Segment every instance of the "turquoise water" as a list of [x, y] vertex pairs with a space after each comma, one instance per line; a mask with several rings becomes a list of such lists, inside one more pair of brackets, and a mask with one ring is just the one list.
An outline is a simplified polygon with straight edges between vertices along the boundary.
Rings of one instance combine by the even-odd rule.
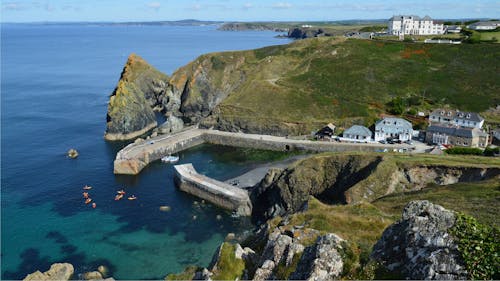
[[[210, 26], [198, 27], [43, 25], [2, 25], [1, 36], [1, 267], [2, 279], [20, 279], [37, 269], [46, 270], [53, 262], [72, 262], [78, 273], [96, 269], [99, 264], [107, 265], [116, 279], [162, 279], [167, 273], [181, 271], [187, 264], [208, 265], [213, 252], [228, 232], [243, 233], [251, 228], [247, 219], [232, 218], [227, 212], [207, 204], [195, 204], [196, 199], [177, 190], [173, 185], [172, 166], [155, 161], [138, 176], [115, 176], [112, 172], [112, 162], [117, 151], [126, 144], [120, 143], [108, 143], [103, 140], [108, 96], [113, 89], [129, 53], [135, 52], [168, 74], [203, 53], [214, 51], [246, 49], [288, 42], [274, 37], [274, 32], [219, 32]], [[261, 161], [245, 161], [243, 149], [205, 145], [180, 153], [181, 163], [192, 162], [197, 170], [210, 176], [223, 180], [245, 172]], [[94, 187], [89, 193], [98, 207], [94, 209], [83, 203], [82, 188], [86, 183]], [[114, 201], [115, 191], [121, 189], [138, 197], [136, 201]], [[74, 146], [81, 154], [75, 161], [65, 157], [65, 152]], [[170, 212], [161, 212], [158, 208], [164, 205], [172, 206]]]

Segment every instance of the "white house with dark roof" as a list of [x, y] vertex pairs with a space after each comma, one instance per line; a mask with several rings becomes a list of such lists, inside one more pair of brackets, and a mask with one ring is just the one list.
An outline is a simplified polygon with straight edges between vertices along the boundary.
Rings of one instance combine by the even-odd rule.
[[441, 125], [447, 125], [481, 129], [484, 123], [484, 119], [478, 113], [472, 112], [464, 112], [456, 110], [444, 109], [435, 109], [429, 116], [429, 120], [430, 124]]
[[387, 117], [383, 119], [376, 122], [375, 127], [375, 141], [390, 139], [398, 139], [402, 141], [407, 141], [412, 139], [413, 132], [412, 125], [410, 122], [401, 118], [391, 117]]
[[371, 141], [372, 133], [368, 128], [360, 125], [354, 125], [344, 131], [343, 134], [343, 138], [349, 141], [349, 140], [353, 141], [362, 142], [366, 142]]
[[445, 28], [443, 22], [434, 20], [428, 16], [421, 18], [415, 15], [398, 15], [390, 18], [388, 22], [388, 33], [394, 35], [430, 35], [445, 34]]

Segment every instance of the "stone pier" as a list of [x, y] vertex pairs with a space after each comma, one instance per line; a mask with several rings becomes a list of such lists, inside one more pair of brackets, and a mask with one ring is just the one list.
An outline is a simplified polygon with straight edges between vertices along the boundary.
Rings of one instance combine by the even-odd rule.
[[247, 191], [231, 185], [208, 177], [200, 174], [196, 171], [191, 163], [187, 164], [177, 165], [174, 166], [175, 174], [175, 182], [179, 189], [183, 191], [198, 197], [225, 209], [231, 210], [242, 216], [250, 216], [252, 211], [252, 205]]

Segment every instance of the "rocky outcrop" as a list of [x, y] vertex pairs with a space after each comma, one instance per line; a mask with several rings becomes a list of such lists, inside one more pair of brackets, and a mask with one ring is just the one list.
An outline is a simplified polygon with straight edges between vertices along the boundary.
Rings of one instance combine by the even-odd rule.
[[[271, 229], [269, 224], [264, 224], [245, 244], [251, 245], [254, 249], [236, 244], [231, 249], [226, 242], [218, 248], [209, 267], [197, 270], [197, 272], [192, 274], [194, 280], [210, 280], [218, 277], [227, 262], [227, 253], [222, 253], [228, 249], [232, 250], [231, 257], [235, 259], [234, 262], [243, 261], [245, 266], [240, 275], [234, 277], [243, 280], [253, 280], [257, 281], [270, 280], [332, 280], [340, 277], [343, 269], [343, 247], [349, 244], [333, 233], [321, 235], [319, 231], [299, 226], [286, 226], [282, 225]], [[225, 272], [224, 277], [232, 276]]]
[[141, 58], [131, 53], [124, 68], [117, 86], [110, 97], [108, 107], [105, 139], [110, 140], [129, 140], [145, 133], [158, 125], [157, 124], [154, 111], [158, 111], [165, 112], [175, 106], [176, 98], [168, 84], [168, 77], [154, 68]]
[[197, 59], [189, 64], [177, 70], [173, 75], [170, 82], [175, 86], [175, 92], [180, 98], [180, 105], [179, 110], [182, 115], [184, 123], [189, 124], [197, 123], [211, 114], [214, 108], [220, 103], [245, 81], [245, 75], [242, 67], [245, 62], [245, 56], [240, 52], [230, 52], [222, 54], [210, 54], [201, 56]]
[[317, 37], [322, 36], [333, 36], [329, 33], [326, 33], [323, 29], [319, 28], [298, 27], [296, 28], [290, 29], [288, 32], [288, 37], [290, 38], [297, 39], [301, 39]]
[[251, 192], [251, 198], [254, 207], [253, 216], [256, 221], [262, 221], [277, 216], [298, 212], [307, 208], [307, 201], [311, 195], [326, 203], [334, 203], [351, 204], [363, 201], [372, 201], [389, 194], [393, 193], [419, 190], [431, 183], [445, 185], [461, 182], [474, 182], [493, 178], [500, 175], [500, 167], [496, 165], [486, 166], [478, 166], [468, 163], [450, 166], [435, 164], [425, 165], [419, 162], [408, 163], [396, 156], [385, 156], [350, 154], [318, 155], [298, 162], [283, 170], [271, 169], [265, 177]]
[[339, 278], [343, 270], [342, 245], [345, 241], [333, 233], [330, 233], [323, 236], [319, 236], [315, 244], [306, 248], [299, 262], [296, 271], [289, 278], [293, 280], [333, 280]]
[[50, 269], [48, 271], [44, 272], [37, 271], [31, 274], [28, 274], [22, 281], [29, 281], [52, 280], [56, 281], [65, 280], [69, 280], [72, 276], [74, 272], [74, 266], [68, 263], [56, 263], [51, 265]]
[[372, 257], [386, 266], [389, 270], [401, 272], [406, 277], [410, 279], [431, 279], [446, 280], [467, 279], [467, 272], [458, 250], [457, 244], [454, 240], [449, 231], [453, 226], [456, 218], [454, 213], [438, 205], [433, 204], [428, 201], [413, 201], [408, 203], [403, 212], [402, 219], [386, 229], [381, 238], [374, 247]]
[[283, 171], [275, 170], [270, 170], [266, 176], [256, 188], [252, 191], [251, 196], [253, 202], [255, 202], [253, 216], [258, 220], [263, 218], [267, 219], [280, 215], [288, 214], [297, 212], [306, 208], [306, 205], [310, 195], [316, 196], [322, 200], [333, 203], [347, 203], [349, 199], [345, 195], [346, 190], [369, 175], [382, 160], [382, 157], [366, 155], [337, 155], [333, 156], [318, 156], [310, 158], [297, 162]]

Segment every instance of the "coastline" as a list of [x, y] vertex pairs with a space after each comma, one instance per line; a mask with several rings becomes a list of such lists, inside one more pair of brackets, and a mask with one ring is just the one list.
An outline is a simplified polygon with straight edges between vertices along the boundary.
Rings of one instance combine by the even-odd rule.
[[146, 133], [154, 128], [158, 125], [156, 121], [152, 122], [154, 123], [151, 123], [144, 128], [140, 130], [125, 134], [119, 133], [107, 133], [107, 131], [104, 135], [104, 139], [108, 141], [125, 141], [133, 139], [142, 135]]

